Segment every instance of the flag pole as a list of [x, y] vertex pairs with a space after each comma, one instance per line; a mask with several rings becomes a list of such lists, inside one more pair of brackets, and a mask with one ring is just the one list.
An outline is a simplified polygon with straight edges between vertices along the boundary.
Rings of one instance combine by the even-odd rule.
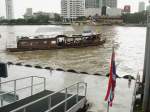
[[109, 112], [109, 102], [108, 100], [107, 112]]

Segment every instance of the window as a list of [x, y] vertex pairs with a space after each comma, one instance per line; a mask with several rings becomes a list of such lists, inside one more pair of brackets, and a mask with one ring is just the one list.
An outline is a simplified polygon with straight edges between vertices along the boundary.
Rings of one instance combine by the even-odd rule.
[[47, 41], [43, 41], [44, 44], [47, 44]]
[[28, 45], [28, 42], [21, 42], [21, 45], [26, 46], [24, 45]]
[[56, 41], [51, 41], [51, 44], [56, 44]]

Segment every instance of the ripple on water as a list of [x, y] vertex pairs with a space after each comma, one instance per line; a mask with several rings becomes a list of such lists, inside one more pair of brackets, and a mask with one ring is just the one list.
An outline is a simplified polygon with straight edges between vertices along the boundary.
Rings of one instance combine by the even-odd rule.
[[[112, 48], [112, 44], [114, 41], [116, 48], [116, 62], [118, 65], [118, 70], [117, 72], [126, 74], [131, 73], [135, 74], [136, 71], [142, 70], [143, 65], [145, 41], [146, 31], [147, 30], [143, 27], [139, 28], [138, 27], [134, 27], [104, 26], [85, 26], [87, 27], [81, 26], [72, 26], [74, 27], [68, 26], [29, 26], [31, 27], [25, 26], [16, 26], [10, 27], [0, 26], [0, 32], [2, 32], [2, 38], [0, 38], [0, 59], [4, 61], [22, 62], [26, 64], [36, 65], [47, 66], [54, 68], [74, 69], [77, 71], [83, 71], [88, 72], [92, 74], [96, 72], [100, 73], [105, 74], [109, 71], [109, 66]], [[44, 32], [48, 32], [48, 31], [52, 32], [56, 30], [62, 32], [70, 34], [70, 33], [75, 32], [81, 33], [82, 32], [84, 28], [90, 28], [98, 32], [102, 32], [103, 36], [107, 38], [107, 41], [104, 46], [88, 47], [87, 48], [73, 49], [54, 50], [46, 51], [32, 51], [28, 52], [12, 53], [4, 52], [8, 40], [16, 40], [14, 39], [16, 35], [32, 35], [36, 33]], [[133, 66], [138, 65], [135, 67]]]

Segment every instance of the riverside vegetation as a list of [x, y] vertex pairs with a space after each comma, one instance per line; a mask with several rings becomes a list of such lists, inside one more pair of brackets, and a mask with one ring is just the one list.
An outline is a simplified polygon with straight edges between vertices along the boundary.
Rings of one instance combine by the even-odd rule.
[[[55, 14], [54, 17], [55, 18], [50, 18], [49, 16], [45, 15], [39, 15], [36, 17], [32, 17], [28, 19], [18, 18], [19, 19], [5, 20], [7, 19], [0, 20], [0, 25], [40, 25], [55, 24], [59, 24], [63, 23], [63, 19], [59, 14]], [[147, 11], [142, 11], [144, 12], [128, 13], [122, 14], [122, 18], [124, 23], [129, 24], [146, 24], [147, 20], [147, 13], [148, 15]], [[75, 20], [77, 21], [85, 21], [90, 19], [91, 17], [80, 17]], [[97, 17], [99, 15], [95, 15], [97, 19]]]

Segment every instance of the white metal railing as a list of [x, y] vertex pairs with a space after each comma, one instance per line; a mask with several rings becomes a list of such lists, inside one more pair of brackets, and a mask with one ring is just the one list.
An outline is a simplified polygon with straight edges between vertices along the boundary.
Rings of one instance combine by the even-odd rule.
[[[79, 83], [76, 83], [63, 89], [48, 95], [41, 98], [32, 102], [22, 106], [14, 110], [10, 111], [11, 112], [16, 112], [22, 110], [23, 112], [27, 112], [27, 108], [30, 106], [32, 106], [32, 105], [41, 101], [45, 99], [48, 99], [48, 109], [44, 112], [50, 112], [55, 109], [61, 105], [65, 103], [64, 112], [67, 112], [67, 101], [74, 97], [76, 97], [76, 105], [79, 101], [79, 89], [80, 85], [84, 85], [84, 95], [82, 95], [86, 97], [87, 91], [87, 83], [81, 82], [77, 82]], [[57, 104], [53, 106], [51, 105], [52, 103], [52, 96], [62, 92], [65, 91], [65, 99]], [[72, 87], [76, 87], [76, 93], [71, 95], [71, 96], [68, 97], [68, 92], [69, 88], [70, 88]]]
[[[0, 82], [0, 90], [3, 91], [3, 89], [2, 89], [4, 84], [14, 83], [12, 84], [14, 84], [13, 89], [7, 92], [4, 92], [0, 94], [1, 102], [1, 107], [4, 106], [3, 101], [4, 100], [3, 97], [4, 95], [13, 94], [15, 98], [17, 96], [17, 92], [22, 90], [29, 89], [30, 89], [31, 93], [30, 95], [31, 97], [34, 93], [34, 91], [33, 91], [35, 86], [43, 85], [43, 89], [40, 89], [44, 91], [46, 88], [46, 78], [42, 77], [34, 76], [30, 76], [28, 77], [20, 78], [13, 80], [2, 82]], [[19, 84], [16, 82], [20, 81], [24, 81], [22, 80], [27, 81], [25, 80], [30, 79], [31, 82], [26, 82], [31, 84], [29, 86], [21, 87], [19, 85], [19, 88], [17, 88], [17, 84]], [[42, 79], [43, 81], [39, 83], [35, 83], [35, 79]], [[14, 99], [15, 101], [14, 102], [18, 101], [18, 99]]]
[[138, 77], [140, 76], [138, 74], [135, 82], [134, 90], [132, 98], [132, 102], [130, 112], [133, 112], [136, 98], [137, 86], [137, 85], [140, 80]]

